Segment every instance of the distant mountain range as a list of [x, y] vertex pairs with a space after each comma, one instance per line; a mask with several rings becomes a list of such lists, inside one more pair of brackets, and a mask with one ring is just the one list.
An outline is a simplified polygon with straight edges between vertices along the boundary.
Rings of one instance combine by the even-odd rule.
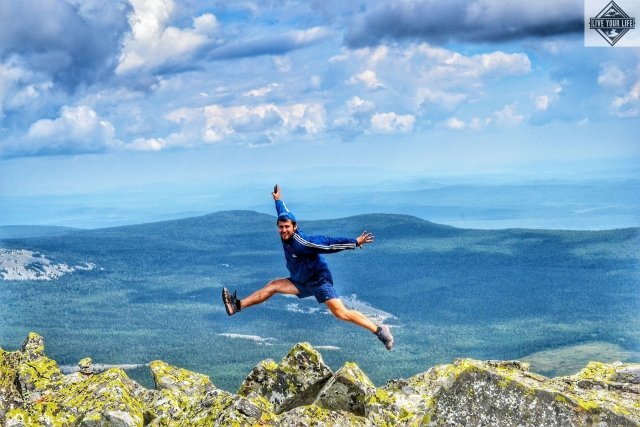
[[[224, 389], [233, 390], [251, 368], [266, 357], [276, 358], [298, 341], [307, 341], [325, 350], [325, 361], [335, 367], [354, 360], [377, 382], [412, 375], [438, 363], [448, 363], [457, 356], [480, 359], [532, 359], [532, 369], [553, 376], [576, 372], [585, 359], [637, 361], [640, 353], [640, 291], [640, 228], [594, 231], [530, 230], [469, 230], [440, 225], [407, 215], [370, 214], [330, 220], [301, 221], [300, 226], [306, 233], [356, 237], [364, 229], [375, 233], [376, 242], [364, 249], [328, 255], [337, 288], [347, 303], [392, 326], [398, 345], [390, 353], [368, 332], [337, 320], [313, 300], [279, 296], [229, 319], [220, 302], [220, 287], [228, 286], [244, 296], [273, 278], [287, 276], [274, 216], [250, 211], [226, 211], [203, 216], [147, 224], [90, 230], [58, 228], [0, 227], [0, 248], [6, 251], [28, 251], [42, 255], [54, 265], [95, 267], [70, 271], [49, 282], [0, 280], [0, 343], [17, 348], [31, 330], [46, 336], [50, 354], [63, 365], [72, 365], [89, 353], [96, 363], [144, 364], [157, 358], [208, 375]], [[574, 365], [557, 356], [571, 354], [571, 348], [580, 353]]]

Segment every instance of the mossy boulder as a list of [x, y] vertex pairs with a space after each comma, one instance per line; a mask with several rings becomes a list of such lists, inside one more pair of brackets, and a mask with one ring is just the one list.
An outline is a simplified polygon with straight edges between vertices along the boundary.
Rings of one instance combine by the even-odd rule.
[[15, 382], [17, 375], [13, 361], [12, 354], [7, 352], [0, 348], [0, 425], [5, 425], [5, 416], [8, 411], [21, 402], [21, 398], [19, 392], [15, 386]]
[[252, 426], [262, 421], [271, 419], [269, 412], [272, 408], [261, 403], [217, 389], [207, 376], [169, 365], [161, 361], [150, 362], [150, 366], [154, 379], [156, 388], [155, 393], [146, 396], [145, 403], [147, 410], [147, 419], [154, 421], [149, 424], [159, 426], [170, 425], [187, 425], [192, 427], [217, 425]]
[[45, 395], [59, 389], [62, 383], [64, 376], [60, 370], [56, 362], [45, 355], [44, 348], [44, 338], [36, 333], [30, 333], [22, 346], [17, 358], [17, 366], [16, 371], [19, 390], [24, 400], [32, 401], [36, 401]]
[[319, 393], [314, 404], [330, 410], [339, 411], [346, 411], [359, 416], [365, 416], [365, 410], [364, 402], [366, 397], [374, 393], [375, 387], [371, 381], [366, 375], [355, 363], [347, 362], [341, 369], [337, 371], [325, 385]]
[[284, 412], [296, 407], [312, 403], [315, 399], [318, 392], [332, 375], [332, 371], [324, 362], [321, 355], [308, 343], [300, 343], [295, 345], [278, 365], [272, 360], [263, 361], [254, 368], [244, 381], [239, 390], [238, 395], [247, 396], [253, 393], [263, 396], [273, 405], [276, 413]]
[[[400, 425], [412, 426], [427, 425], [497, 425], [552, 426], [613, 425], [620, 426], [640, 424], [638, 413], [639, 396], [636, 391], [624, 396], [630, 390], [615, 392], [604, 392], [604, 386], [598, 391], [586, 391], [578, 384], [586, 378], [584, 373], [569, 378], [552, 380], [530, 372], [527, 364], [514, 361], [488, 361], [484, 362], [468, 359], [460, 359], [449, 365], [440, 365], [407, 380], [392, 381], [368, 397], [365, 403], [367, 416], [377, 425], [385, 426]], [[620, 365], [621, 374], [635, 371], [634, 365]], [[605, 365], [609, 378], [613, 377], [611, 365]]]
[[374, 427], [376, 425], [366, 418], [358, 416], [350, 412], [338, 411], [334, 411], [314, 405], [307, 405], [297, 407], [283, 414], [278, 426], [281, 427], [304, 427], [308, 426], [321, 427], [340, 427], [344, 426], [355, 427]]
[[440, 365], [407, 379], [392, 380], [377, 389], [355, 363], [347, 363], [334, 374], [325, 364], [320, 354], [307, 343], [297, 344], [279, 363], [269, 360], [260, 363], [247, 378], [237, 394], [217, 389], [209, 377], [157, 361], [150, 364], [156, 387], [150, 390], [130, 379], [122, 369], [114, 368], [96, 375], [88, 357], [80, 362], [81, 371], [63, 376], [55, 362], [44, 355], [44, 339], [31, 333], [21, 348], [15, 352], [0, 351], [0, 425], [8, 427], [76, 427], [119, 426], [123, 427], [234, 426], [377, 426], [513, 425], [526, 426], [640, 426], [640, 364], [604, 363], [592, 362], [576, 375], [551, 379], [530, 372], [527, 364], [515, 361], [483, 361], [459, 359], [450, 364]]

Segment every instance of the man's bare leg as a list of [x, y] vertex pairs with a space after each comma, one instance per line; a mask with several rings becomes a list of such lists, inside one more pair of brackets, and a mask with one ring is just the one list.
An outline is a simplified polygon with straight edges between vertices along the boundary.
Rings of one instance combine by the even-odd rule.
[[256, 291], [247, 297], [241, 300], [241, 308], [245, 308], [254, 305], [262, 303], [277, 293], [286, 294], [298, 294], [299, 292], [293, 283], [286, 278], [271, 280], [269, 283], [262, 288]]
[[378, 326], [363, 314], [358, 311], [347, 309], [339, 298], [334, 298], [325, 302], [325, 303], [333, 315], [339, 319], [350, 322], [369, 330], [374, 333], [377, 331]]
[[394, 339], [391, 333], [389, 326], [385, 325], [378, 326], [363, 314], [355, 310], [347, 309], [339, 298], [335, 298], [327, 301], [325, 303], [333, 315], [339, 319], [353, 323], [366, 329], [374, 333], [389, 351], [394, 346]]

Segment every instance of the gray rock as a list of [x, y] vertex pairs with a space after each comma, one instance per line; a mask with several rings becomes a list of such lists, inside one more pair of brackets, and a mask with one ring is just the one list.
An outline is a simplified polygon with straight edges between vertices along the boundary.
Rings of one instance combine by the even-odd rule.
[[366, 375], [355, 363], [347, 362], [344, 366], [333, 375], [331, 379], [327, 382], [318, 395], [314, 404], [333, 411], [343, 411], [350, 412], [361, 417], [365, 415], [365, 409], [364, 402], [367, 396], [373, 393], [375, 389], [374, 385]]
[[452, 364], [435, 366], [427, 371], [406, 379], [393, 380], [377, 389], [355, 363], [347, 363], [334, 374], [324, 363], [320, 354], [307, 343], [297, 344], [279, 363], [269, 360], [260, 363], [246, 379], [237, 395], [216, 388], [208, 377], [157, 361], [150, 364], [157, 389], [148, 390], [129, 378], [122, 369], [110, 369], [99, 374], [89, 374], [91, 363], [83, 363], [86, 373], [61, 374], [56, 363], [45, 355], [43, 338], [31, 333], [21, 348], [13, 353], [0, 349], [0, 424], [7, 427], [30, 426], [136, 427], [149, 426], [157, 427], [180, 426], [200, 427], [253, 426], [259, 425], [291, 427], [318, 426], [429, 426], [464, 425], [529, 426], [640, 426], [640, 364], [591, 362], [577, 375], [550, 379], [529, 371], [529, 365], [516, 361], [480, 361], [460, 358]]
[[247, 396], [253, 392], [266, 398], [274, 407], [276, 413], [287, 411], [295, 407], [312, 403], [315, 399], [318, 392], [333, 373], [329, 367], [325, 365], [321, 355], [308, 343], [299, 343], [277, 364], [272, 360], [264, 361], [257, 365], [241, 385], [238, 395]]

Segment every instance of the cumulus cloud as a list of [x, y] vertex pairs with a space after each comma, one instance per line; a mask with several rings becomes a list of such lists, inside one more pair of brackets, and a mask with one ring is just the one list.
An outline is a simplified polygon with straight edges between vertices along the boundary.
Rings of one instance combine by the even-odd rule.
[[620, 87], [624, 85], [626, 81], [626, 76], [624, 72], [615, 64], [610, 63], [606, 63], [601, 66], [601, 70], [598, 76], [598, 84], [606, 88], [616, 88]]
[[625, 118], [640, 117], [640, 81], [637, 81], [624, 95], [615, 97], [611, 105], [614, 115], [621, 118]]
[[378, 80], [375, 71], [370, 70], [366, 70], [350, 78], [348, 82], [350, 84], [363, 84], [367, 88], [371, 90], [378, 90], [384, 87]]
[[446, 124], [448, 128], [456, 130], [461, 130], [465, 128], [466, 126], [465, 122], [455, 117], [451, 117], [451, 118], [447, 120]]
[[496, 122], [504, 126], [509, 127], [515, 126], [523, 122], [524, 118], [524, 115], [517, 113], [515, 105], [506, 105], [502, 110], [496, 111], [493, 115]]
[[159, 151], [169, 146], [164, 138], [136, 138], [130, 143], [128, 148], [134, 151]]
[[200, 49], [213, 43], [212, 38], [217, 29], [217, 21], [215, 16], [211, 14], [205, 14], [194, 18], [192, 28], [181, 29], [167, 24], [175, 10], [174, 0], [131, 0], [133, 10], [129, 16], [131, 32], [125, 39], [116, 72], [122, 74], [141, 69], [146, 70], [155, 70], [164, 66], [174, 66], [190, 59]]
[[4, 118], [6, 111], [18, 110], [24, 107], [32, 107], [38, 104], [42, 101], [44, 96], [48, 95], [52, 88], [53, 84], [47, 77], [41, 73], [36, 73], [26, 68], [16, 56], [8, 59], [5, 63], [0, 63], [0, 119]]
[[536, 38], [583, 31], [583, 3], [579, 0], [548, 0], [536, 2], [523, 2], [519, 0], [452, 0], [447, 2], [430, 0], [400, 0], [392, 2], [384, 2], [355, 15], [343, 42], [350, 47], [359, 47], [377, 44], [386, 39], [420, 39], [435, 43], [441, 43], [450, 40], [477, 42], [497, 42], [532, 37]]
[[320, 103], [281, 105], [268, 104], [228, 106], [228, 107], [216, 104], [194, 109], [185, 108], [174, 111], [167, 115], [167, 119], [185, 126], [195, 125], [200, 127], [201, 139], [207, 143], [214, 143], [221, 142], [229, 138], [250, 138], [254, 144], [258, 141], [264, 143], [265, 138], [256, 138], [256, 134], [268, 137], [270, 142], [276, 136], [297, 133], [315, 135], [325, 130], [325, 109]]
[[79, 84], [90, 84], [108, 77], [112, 72], [116, 64], [115, 58], [120, 46], [120, 42], [126, 28], [126, 14], [129, 6], [122, 0], [111, 2], [88, 0], [83, 2], [59, 0], [40, 2], [21, 0], [0, 2], [0, 52], [5, 56], [14, 55], [20, 58], [28, 70], [44, 74], [59, 87], [69, 92], [75, 90]]
[[386, 113], [380, 113], [374, 114], [371, 118], [371, 131], [377, 133], [389, 133], [404, 132], [402, 133], [410, 132], [413, 128], [415, 120], [415, 116], [411, 115], [399, 115], [393, 112]]
[[549, 109], [552, 104], [556, 103], [563, 89], [561, 85], [557, 85], [554, 89], [552, 93], [550, 94], [539, 95], [534, 97], [535, 109], [539, 111], [545, 111]]
[[[412, 132], [418, 123], [446, 122], [461, 104], [472, 102], [478, 102], [488, 95], [484, 88], [488, 82], [495, 82], [498, 78], [525, 75], [531, 72], [532, 64], [527, 54], [516, 52], [491, 51], [483, 53], [468, 55], [426, 43], [411, 43], [403, 45], [367, 47], [359, 49], [345, 50], [339, 55], [334, 56], [330, 62], [336, 71], [345, 73], [348, 77], [342, 81], [349, 92], [354, 93], [346, 104], [346, 108], [339, 107], [331, 110], [335, 115], [332, 121], [333, 129], [345, 140], [350, 140], [361, 134], [374, 133]], [[484, 120], [479, 120], [463, 124], [477, 131], [489, 124]], [[449, 121], [448, 127], [462, 126], [461, 122]], [[367, 90], [366, 97], [354, 94]], [[396, 111], [403, 111], [403, 115], [397, 115]], [[376, 90], [384, 87], [384, 91]]]
[[375, 108], [375, 104], [368, 100], [363, 99], [357, 96], [353, 96], [350, 100], [347, 101], [347, 105], [350, 115], [354, 115], [365, 114], [372, 112]]
[[100, 152], [117, 147], [119, 143], [114, 139], [115, 131], [113, 125], [107, 120], [100, 117], [92, 108], [82, 105], [77, 106], [62, 106], [59, 117], [52, 119], [41, 119], [31, 125], [27, 132], [26, 136], [19, 141], [4, 145], [2, 155], [8, 157], [16, 155], [62, 154]]
[[488, 77], [498, 77], [508, 75], [514, 75], [525, 74], [531, 71], [531, 63], [527, 55], [523, 53], [507, 53], [500, 51], [467, 56], [451, 50], [423, 43], [407, 49], [408, 58], [419, 57], [433, 61], [433, 66], [424, 72], [431, 77], [448, 78], [454, 77], [461, 79]]

